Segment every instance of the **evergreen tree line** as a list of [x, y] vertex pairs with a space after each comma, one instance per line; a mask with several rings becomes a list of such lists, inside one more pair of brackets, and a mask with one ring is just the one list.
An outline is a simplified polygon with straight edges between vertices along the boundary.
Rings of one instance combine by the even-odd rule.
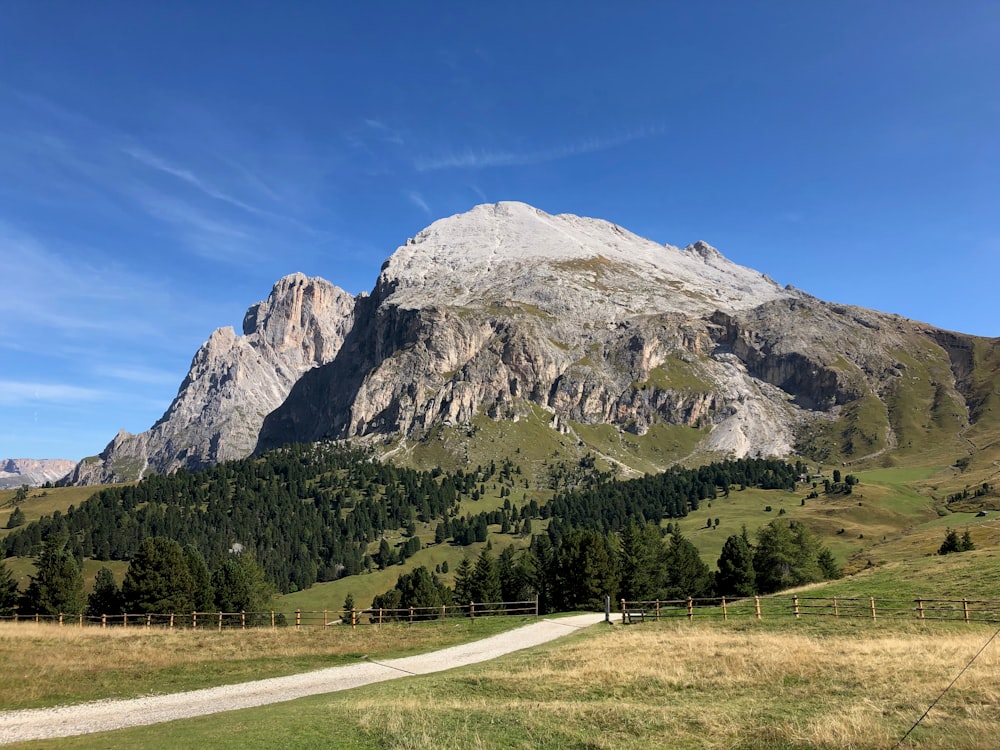
[[665, 600], [765, 594], [816, 581], [839, 577], [840, 571], [831, 553], [801, 523], [773, 521], [759, 531], [754, 545], [745, 530], [726, 539], [715, 573], [703, 562], [696, 547], [676, 528], [666, 534], [656, 523], [630, 524], [619, 533], [554, 524], [546, 534], [533, 536], [529, 549], [519, 552], [508, 546], [496, 557], [488, 545], [474, 563], [466, 556], [455, 570], [454, 587], [446, 586], [425, 566], [400, 576], [394, 588], [374, 598], [371, 607], [390, 609], [435, 607], [455, 603], [539, 600], [540, 612], [603, 608], [605, 596], [632, 601]]
[[268, 608], [276, 589], [265, 580], [263, 571], [250, 553], [231, 553], [212, 572], [198, 550], [164, 537], [149, 537], [143, 540], [130, 563], [120, 588], [110, 568], [104, 567], [98, 570], [92, 594], [85, 595], [83, 578], [79, 565], [70, 550], [66, 536], [54, 535], [45, 542], [36, 561], [36, 571], [25, 591], [18, 596], [17, 586], [6, 566], [0, 563], [0, 615], [78, 615], [83, 612], [90, 618], [104, 615], [209, 612], [262, 612]]
[[632, 524], [657, 523], [664, 518], [680, 518], [699, 508], [702, 501], [715, 499], [720, 491], [727, 497], [731, 487], [794, 490], [797, 478], [806, 468], [800, 463], [794, 465], [780, 460], [745, 458], [712, 463], [698, 468], [672, 467], [661, 473], [628, 480], [606, 479], [595, 485], [556, 495], [542, 509], [543, 517], [559, 518], [573, 526], [589, 528], [605, 532], [620, 531]]
[[[449, 520], [463, 496], [479, 495], [488, 481], [512, 484], [520, 470], [508, 461], [453, 474], [405, 469], [373, 460], [370, 454], [351, 447], [292, 446], [240, 461], [229, 462], [198, 472], [179, 471], [170, 475], [152, 475], [134, 485], [105, 488], [79, 505], [16, 529], [0, 543], [3, 556], [39, 556], [46, 539], [65, 536], [69, 552], [80, 564], [85, 557], [100, 560], [131, 560], [146, 538], [162, 536], [199, 551], [213, 568], [220, 566], [235, 543], [253, 553], [268, 578], [282, 592], [296, 591], [321, 581], [362, 572], [375, 564], [367, 552], [369, 544], [389, 530], [413, 528], [415, 521]], [[397, 563], [419, 549], [418, 539], [393, 552]]]

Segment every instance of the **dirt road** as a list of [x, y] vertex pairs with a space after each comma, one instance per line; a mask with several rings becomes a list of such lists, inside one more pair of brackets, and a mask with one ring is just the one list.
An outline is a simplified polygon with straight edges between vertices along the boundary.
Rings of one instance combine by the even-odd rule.
[[547, 642], [602, 621], [604, 614], [584, 614], [555, 619], [544, 619], [529, 625], [485, 639], [429, 653], [403, 658], [363, 662], [288, 676], [172, 694], [125, 700], [110, 700], [60, 707], [0, 712], [0, 744], [77, 735], [151, 724], [286, 701], [302, 697], [338, 691], [413, 675], [427, 674], [485, 661], [510, 653]]

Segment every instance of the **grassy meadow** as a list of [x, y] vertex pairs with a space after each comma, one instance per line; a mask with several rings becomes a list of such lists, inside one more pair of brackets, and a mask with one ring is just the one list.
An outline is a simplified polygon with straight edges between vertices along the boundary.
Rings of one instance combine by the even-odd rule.
[[507, 617], [450, 620], [412, 625], [390, 624], [353, 628], [342, 626], [219, 631], [209, 628], [190, 630], [135, 627], [125, 629], [27, 623], [0, 623], [0, 709], [26, 708], [181, 691], [290, 674], [354, 662], [366, 657], [385, 658], [410, 655], [479, 639], [531, 622], [535, 618]]
[[[661, 622], [624, 627], [600, 625], [557, 642], [472, 667], [257, 708], [161, 725], [27, 745], [22, 747], [113, 748], [156, 746], [161, 748], [275, 746], [302, 748], [615, 748], [634, 746], [691, 748], [892, 748], [993, 633], [993, 627], [814, 620], [797, 621]], [[1000, 729], [996, 707], [1000, 697], [1000, 646], [988, 648], [901, 747], [938, 748], [987, 748]]]

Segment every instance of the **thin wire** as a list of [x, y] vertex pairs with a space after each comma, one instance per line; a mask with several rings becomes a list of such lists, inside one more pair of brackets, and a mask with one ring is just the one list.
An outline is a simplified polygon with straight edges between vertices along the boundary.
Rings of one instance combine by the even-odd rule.
[[935, 706], [956, 683], [968, 669], [1000, 633], [1000, 628], [998, 628], [973, 657], [969, 661], [958, 674], [932, 703], [916, 722], [908, 730], [894, 747], [894, 750], [901, 747], [903, 743], [909, 736], [926, 717]]

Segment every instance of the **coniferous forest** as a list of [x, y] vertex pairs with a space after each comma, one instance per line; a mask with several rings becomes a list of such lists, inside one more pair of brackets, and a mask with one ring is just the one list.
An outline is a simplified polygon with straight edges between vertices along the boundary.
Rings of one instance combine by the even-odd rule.
[[[695, 469], [675, 467], [661, 473], [623, 481], [593, 470], [571, 488], [561, 487], [545, 504], [531, 498], [520, 468], [508, 460], [453, 473], [402, 468], [375, 460], [369, 452], [351, 447], [316, 444], [291, 446], [199, 471], [150, 476], [133, 485], [104, 488], [79, 505], [15, 529], [0, 544], [2, 556], [39, 557], [57, 547], [70, 559], [131, 560], [150, 554], [149, 539], [167, 539], [201, 561], [197, 567], [223, 572], [235, 552], [248, 552], [270, 586], [284, 593], [403, 561], [422, 547], [414, 528], [417, 520], [435, 527], [435, 543], [467, 544], [486, 540], [489, 525], [531, 539], [529, 548], [519, 553], [506, 549], [499, 559], [480, 561], [478, 578], [469, 570], [456, 571], [455, 597], [522, 599], [537, 594], [545, 610], [589, 605], [605, 594], [635, 598], [748, 593], [836, 575], [831, 557], [802, 529], [782, 524], [761, 534], [756, 548], [746, 534], [730, 538], [719, 562], [720, 574], [711, 573], [689, 541], [661, 521], [682, 517], [731, 488], [793, 489], [803, 467], [776, 460], [746, 459], [717, 462]], [[459, 515], [459, 502], [481, 498], [488, 482], [505, 500], [501, 509]], [[401, 579], [402, 588], [442, 591], [438, 583]], [[765, 566], [770, 553], [782, 560], [781, 574], [751, 569]], [[394, 546], [385, 542], [384, 532], [402, 530], [405, 542]], [[531, 520], [549, 519], [544, 534], [531, 536]], [[784, 561], [797, 554], [802, 564], [791, 573]], [[788, 549], [768, 552], [768, 547], [781, 544]]]

